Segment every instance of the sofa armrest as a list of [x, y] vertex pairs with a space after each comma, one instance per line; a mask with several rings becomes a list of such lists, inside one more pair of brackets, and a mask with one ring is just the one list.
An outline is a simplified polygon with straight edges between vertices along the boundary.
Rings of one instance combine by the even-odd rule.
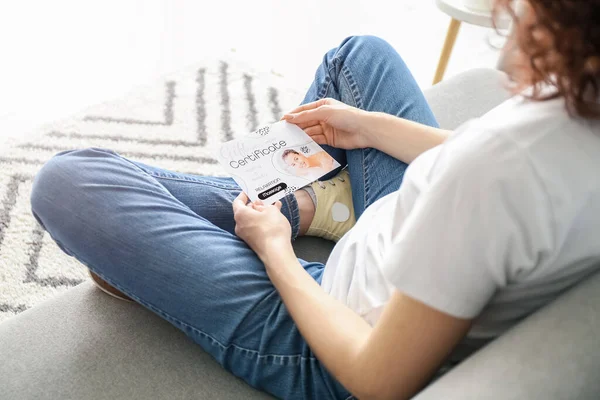
[[514, 328], [473, 355], [431, 385], [413, 399], [417, 400], [461, 400], [476, 399], [503, 400], [570, 399], [587, 400], [598, 399], [600, 394], [600, 272], [561, 296], [554, 302], [528, 318]]

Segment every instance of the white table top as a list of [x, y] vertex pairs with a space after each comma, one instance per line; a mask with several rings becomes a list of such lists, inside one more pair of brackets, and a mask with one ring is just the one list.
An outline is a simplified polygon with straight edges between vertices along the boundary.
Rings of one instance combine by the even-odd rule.
[[[486, 27], [493, 27], [491, 13], [474, 10], [469, 9], [463, 5], [463, 0], [436, 0], [436, 4], [439, 9], [453, 18], [460, 21], [475, 25]], [[497, 21], [497, 27], [501, 29], [509, 28], [510, 24], [510, 18], [507, 16], [501, 17]]]

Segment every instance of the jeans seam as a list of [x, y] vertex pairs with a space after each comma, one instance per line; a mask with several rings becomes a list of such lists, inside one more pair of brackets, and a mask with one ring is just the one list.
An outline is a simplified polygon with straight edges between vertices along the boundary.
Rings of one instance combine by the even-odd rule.
[[227, 190], [241, 190], [239, 186], [233, 185], [225, 185], [203, 180], [198, 178], [194, 178], [174, 177], [167, 176], [151, 171], [142, 168], [138, 166], [143, 172], [155, 178], [176, 181], [188, 182], [201, 184]]
[[183, 182], [195, 183], [199, 184], [213, 187], [226, 190], [236, 190], [240, 191], [242, 189], [238, 186], [234, 185], [225, 185], [212, 182], [208, 181], [205, 181], [197, 179], [185, 179], [172, 177], [168, 177], [155, 174], [148, 171], [144, 171], [155, 178]]
[[295, 240], [298, 236], [300, 227], [300, 223], [299, 208], [297, 201], [293, 194], [286, 196], [281, 200], [284, 200], [288, 209], [290, 213], [291, 220], [290, 222], [292, 230], [292, 240]]
[[354, 102], [354, 106], [360, 109], [363, 109], [362, 98], [358, 90], [358, 86], [356, 82], [353, 77], [351, 72], [347, 65], [343, 64], [341, 68], [341, 74], [350, 90]]
[[318, 100], [319, 99], [325, 98], [327, 94], [332, 83], [332, 79], [329, 75], [331, 72], [332, 67], [328, 72], [328, 73], [325, 77], [325, 81], [322, 87], [317, 96]]
[[134, 170], [141, 172], [143, 176], [164, 193], [172, 197], [172, 195], [161, 183], [156, 180], [154, 176], [151, 175], [145, 170], [135, 163], [128, 159], [122, 156], [118, 153], [114, 151], [110, 150], [100, 149], [96, 150], [102, 151], [108, 154], [116, 156], [119, 160], [123, 161], [132, 166]]
[[363, 183], [363, 204], [362, 211], [366, 210], [367, 206], [367, 179], [366, 175], [367, 175], [366, 167], [364, 150], [360, 150], [361, 157], [361, 161], [363, 174], [362, 173]]
[[361, 149], [361, 155], [363, 167], [363, 180], [364, 194], [364, 198], [363, 211], [370, 205], [369, 203], [370, 199], [369, 194], [370, 190], [369, 181], [369, 164], [367, 160], [368, 154], [368, 149]]

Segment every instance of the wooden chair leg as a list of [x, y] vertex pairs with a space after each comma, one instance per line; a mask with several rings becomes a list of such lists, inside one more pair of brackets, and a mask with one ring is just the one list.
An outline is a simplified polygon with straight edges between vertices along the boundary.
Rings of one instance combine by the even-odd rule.
[[434, 79], [433, 84], [440, 82], [443, 78], [451, 55], [461, 24], [461, 22], [453, 18], [452, 18], [449, 26], [443, 48], [440, 57]]

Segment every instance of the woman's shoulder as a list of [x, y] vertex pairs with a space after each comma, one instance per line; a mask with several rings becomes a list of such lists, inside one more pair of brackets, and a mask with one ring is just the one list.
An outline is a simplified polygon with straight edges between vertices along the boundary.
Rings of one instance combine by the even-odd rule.
[[590, 125], [589, 121], [571, 116], [568, 111], [563, 100], [559, 98], [545, 101], [534, 101], [518, 94], [477, 119], [477, 126], [483, 133], [492, 136], [499, 135], [506, 139], [510, 139], [525, 147], [543, 140], [556, 140], [560, 137], [576, 136], [580, 134], [590, 134]]
[[468, 122], [457, 129], [447, 142], [450, 147], [474, 158], [493, 163], [497, 157], [501, 157], [503, 162], [515, 161], [517, 159], [544, 159], [546, 155], [557, 156], [557, 152], [563, 155], [557, 159], [579, 157], [584, 153], [593, 153], [596, 159], [600, 151], [600, 123], [571, 117], [560, 98], [542, 102], [529, 100], [521, 96], [515, 96], [484, 115]]

